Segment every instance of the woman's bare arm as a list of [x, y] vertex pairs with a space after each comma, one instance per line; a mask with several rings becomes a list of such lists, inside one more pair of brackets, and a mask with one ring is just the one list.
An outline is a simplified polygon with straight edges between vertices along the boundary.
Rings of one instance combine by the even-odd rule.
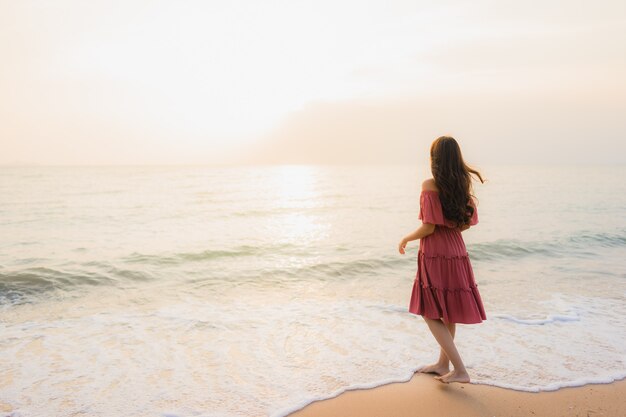
[[404, 237], [399, 244], [399, 254], [405, 254], [405, 248], [408, 242], [420, 239], [427, 236], [431, 234], [435, 231], [436, 225], [428, 223], [423, 223], [420, 227], [413, 232]]

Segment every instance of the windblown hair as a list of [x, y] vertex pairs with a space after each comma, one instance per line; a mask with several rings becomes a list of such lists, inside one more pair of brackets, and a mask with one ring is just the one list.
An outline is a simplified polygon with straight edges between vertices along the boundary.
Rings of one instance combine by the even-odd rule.
[[431, 165], [431, 172], [438, 188], [444, 216], [459, 226], [468, 224], [475, 210], [469, 199], [473, 198], [472, 175], [483, 183], [483, 178], [479, 172], [465, 164], [458, 143], [454, 138], [447, 136], [441, 136], [433, 142], [430, 149]]

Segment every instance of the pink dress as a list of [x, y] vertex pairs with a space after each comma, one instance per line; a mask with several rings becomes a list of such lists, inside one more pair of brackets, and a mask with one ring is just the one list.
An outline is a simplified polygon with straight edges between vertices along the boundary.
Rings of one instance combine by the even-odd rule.
[[[417, 259], [417, 273], [414, 283], [409, 308], [409, 312], [433, 319], [441, 319], [445, 322], [470, 324], [483, 322], [486, 318], [481, 298], [474, 279], [473, 271], [461, 231], [450, 221], [444, 217], [438, 192], [425, 190], [420, 194], [420, 209], [419, 218], [422, 222], [436, 225], [435, 232], [421, 239]], [[479, 222], [475, 204], [471, 202], [475, 209], [469, 225], [475, 225]]]

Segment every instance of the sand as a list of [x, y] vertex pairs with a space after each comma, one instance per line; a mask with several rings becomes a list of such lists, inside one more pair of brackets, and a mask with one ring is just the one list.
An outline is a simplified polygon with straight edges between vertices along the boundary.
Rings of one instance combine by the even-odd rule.
[[288, 417], [446, 417], [528, 417], [626, 417], [626, 379], [609, 384], [595, 384], [549, 392], [533, 393], [515, 391], [491, 386], [472, 384], [443, 384], [424, 374], [416, 374], [409, 382], [384, 385], [373, 389], [348, 391], [332, 399], [314, 402]]

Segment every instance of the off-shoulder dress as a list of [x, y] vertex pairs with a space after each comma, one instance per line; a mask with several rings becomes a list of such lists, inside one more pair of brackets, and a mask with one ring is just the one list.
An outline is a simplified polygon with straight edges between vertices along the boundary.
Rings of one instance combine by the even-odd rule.
[[[441, 319], [445, 322], [470, 324], [482, 322], [486, 317], [482, 301], [474, 277], [473, 270], [460, 229], [452, 222], [445, 218], [438, 192], [424, 189], [420, 196], [420, 209], [419, 218], [422, 222], [436, 225], [434, 232], [420, 240], [417, 258], [417, 272], [412, 291], [409, 308], [409, 312], [433, 319]], [[474, 212], [469, 225], [477, 225], [479, 216], [473, 199], [470, 203], [474, 208]]]

